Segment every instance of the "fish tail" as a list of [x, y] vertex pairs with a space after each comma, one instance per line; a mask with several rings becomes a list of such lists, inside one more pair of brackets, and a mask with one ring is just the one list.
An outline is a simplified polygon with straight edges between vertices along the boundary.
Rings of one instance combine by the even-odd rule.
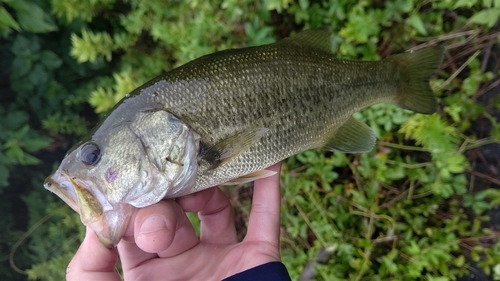
[[397, 94], [395, 103], [401, 107], [407, 109], [417, 112], [427, 114], [431, 114], [437, 111], [438, 107], [437, 100], [429, 84], [429, 79], [436, 71], [443, 60], [444, 52], [444, 48], [439, 46], [422, 49], [412, 52], [403, 53], [387, 58], [397, 63], [401, 77], [401, 81], [399, 90]]

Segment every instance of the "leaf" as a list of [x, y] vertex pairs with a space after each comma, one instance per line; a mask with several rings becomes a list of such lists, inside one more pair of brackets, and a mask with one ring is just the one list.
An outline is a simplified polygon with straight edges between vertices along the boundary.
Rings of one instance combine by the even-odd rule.
[[108, 62], [110, 61], [112, 56], [113, 40], [109, 34], [105, 32], [94, 32], [83, 29], [82, 32], [82, 37], [80, 37], [75, 34], [71, 34], [71, 39], [72, 45], [70, 53], [79, 63], [90, 62], [95, 62], [98, 56], [104, 56]]
[[423, 35], [427, 35], [427, 31], [421, 18], [418, 14], [413, 14], [407, 19], [407, 23], [408, 23], [414, 28], [421, 34]]
[[420, 253], [421, 251], [420, 247], [419, 247], [415, 241], [411, 241], [409, 246], [406, 247], [405, 250], [409, 255], [416, 255]]
[[20, 160], [19, 164], [24, 165], [35, 165], [40, 163], [41, 161], [37, 158], [29, 154], [26, 153], [25, 152]]
[[4, 7], [0, 7], [0, 30], [5, 29], [3, 30], [8, 30], [11, 28], [17, 31], [21, 30], [19, 25], [15, 20], [8, 12]]
[[493, 275], [494, 280], [500, 280], [500, 263], [496, 263], [498, 264], [494, 265], [493, 269], [493, 273], [494, 277]]
[[54, 52], [45, 50], [46, 51], [42, 51], [41, 54], [40, 59], [44, 66], [47, 67], [48, 70], [53, 70], [58, 68], [62, 65], [62, 61]]
[[11, 52], [18, 56], [28, 59], [32, 59], [31, 57], [32, 53], [37, 53], [40, 48], [40, 44], [36, 37], [30, 37], [30, 39], [24, 36], [19, 34], [15, 38], [13, 43], [10, 49]]
[[409, 118], [400, 128], [400, 132], [404, 133], [406, 138], [411, 138], [416, 139], [417, 143], [421, 144], [426, 148], [428, 148], [435, 158], [442, 155], [446, 155], [455, 151], [458, 137], [456, 130], [454, 127], [450, 125], [437, 114], [431, 115], [424, 115], [418, 114]]
[[495, 25], [495, 23], [499, 20], [500, 14], [500, 8], [491, 8], [479, 12], [473, 16], [470, 20], [471, 22], [485, 25], [491, 28]]
[[32, 61], [25, 58], [24, 57], [16, 56], [13, 61], [12, 64], [12, 72], [13, 70], [12, 76], [15, 77], [21, 77], [27, 75], [30, 71], [32, 67]]
[[472, 208], [475, 214], [479, 215], [480, 214], [487, 210], [491, 209], [492, 207], [492, 205], [487, 202], [481, 201], [477, 201], [472, 204]]
[[90, 93], [89, 102], [91, 105], [95, 107], [95, 112], [97, 113], [101, 113], [106, 111], [113, 107], [116, 103], [117, 102], [115, 99], [115, 94], [113, 90], [108, 88], [106, 88], [100, 87]]
[[385, 256], [383, 257], [382, 258], [382, 264], [386, 267], [389, 272], [393, 274], [397, 272], [397, 267], [396, 263], [395, 263], [390, 259]]
[[380, 32], [380, 24], [374, 24], [375, 22], [376, 13], [373, 11], [367, 12], [360, 8], [359, 9], [355, 9], [349, 13], [348, 19], [349, 19], [348, 23], [339, 32], [339, 34], [349, 40], [354, 40], [359, 43], [364, 43], [368, 42], [371, 36], [378, 36]]
[[40, 33], [49, 32], [57, 30], [57, 26], [54, 24], [52, 22], [49, 15], [44, 12], [42, 8], [41, 8], [33, 2], [29, 2], [22, 0], [10, 0], [5, 2], [10, 6], [17, 11], [17, 18], [20, 25], [25, 31], [36, 33]]
[[453, 9], [456, 9], [462, 7], [471, 7], [477, 3], [477, 0], [458, 0], [453, 7]]
[[459, 256], [453, 261], [454, 265], [458, 267], [462, 267], [463, 266], [465, 262], [465, 258], [464, 255], [461, 255]]
[[29, 74], [28, 77], [29, 77], [29, 81], [34, 85], [38, 86], [46, 84], [46, 83], [49, 78], [48, 72], [45, 69], [41, 64], [36, 64], [35, 66]]
[[15, 130], [21, 127], [21, 125], [22, 125], [27, 122], [28, 118], [28, 114], [26, 112], [22, 111], [13, 111], [8, 113], [6, 117], [2, 120], [2, 125], [4, 125], [7, 129], [11, 130]]
[[467, 165], [467, 162], [465, 156], [461, 154], [455, 154], [457, 155], [452, 155], [447, 157], [446, 160], [448, 167], [449, 171], [453, 173], [462, 173], [465, 169]]
[[34, 152], [48, 146], [52, 141], [52, 139], [48, 137], [42, 136], [36, 136], [22, 141], [22, 146], [26, 151], [30, 152]]

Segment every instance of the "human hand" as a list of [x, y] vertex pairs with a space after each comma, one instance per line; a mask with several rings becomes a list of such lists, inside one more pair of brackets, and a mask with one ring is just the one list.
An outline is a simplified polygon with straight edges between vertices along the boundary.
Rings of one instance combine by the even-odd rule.
[[[243, 241], [238, 243], [230, 201], [219, 188], [211, 188], [173, 200], [166, 200], [145, 208], [139, 209], [132, 219], [123, 239], [118, 245], [118, 251], [106, 248], [100, 243], [92, 230], [88, 229], [84, 240], [67, 268], [67, 280], [122, 280], [115, 270], [115, 265], [119, 255], [125, 280], [220, 280], [259, 265], [274, 261], [280, 261], [279, 245], [280, 227], [280, 200], [279, 177], [280, 163], [267, 169], [278, 172], [273, 176], [255, 181], [252, 204], [247, 233]], [[185, 212], [197, 212], [201, 222], [200, 229], [200, 237], [198, 238]]]

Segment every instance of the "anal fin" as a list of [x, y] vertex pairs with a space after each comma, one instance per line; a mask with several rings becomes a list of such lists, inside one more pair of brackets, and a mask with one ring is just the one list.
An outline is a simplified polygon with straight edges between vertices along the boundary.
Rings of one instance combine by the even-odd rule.
[[277, 173], [276, 171], [264, 170], [260, 170], [240, 177], [229, 181], [225, 183], [221, 184], [222, 185], [238, 185], [254, 181], [261, 178], [265, 178], [273, 175]]
[[372, 150], [376, 140], [374, 133], [367, 125], [357, 120], [352, 117], [350, 117], [346, 123], [345, 123], [328, 139], [323, 147], [323, 149], [331, 151], [338, 151], [348, 153], [359, 153], [368, 152]]

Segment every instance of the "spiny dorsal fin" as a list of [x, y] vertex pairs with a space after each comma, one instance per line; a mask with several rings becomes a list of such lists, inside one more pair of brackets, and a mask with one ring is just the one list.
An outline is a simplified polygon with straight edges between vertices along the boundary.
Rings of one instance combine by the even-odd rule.
[[229, 181], [225, 183], [221, 184], [222, 185], [238, 185], [254, 181], [261, 178], [265, 178], [273, 175], [277, 173], [278, 172], [267, 170], [260, 170], [262, 171], [257, 171], [240, 177]]
[[322, 28], [312, 29], [303, 31], [284, 39], [277, 42], [276, 44], [293, 44], [306, 47], [319, 49], [324, 51], [331, 52], [332, 48], [331, 47], [332, 30], [328, 27], [324, 27]]
[[372, 150], [376, 140], [375, 136], [372, 130], [365, 124], [357, 120], [350, 116], [350, 119], [340, 127], [330, 139], [326, 141], [326, 143], [323, 148], [323, 149], [331, 151], [334, 150], [343, 152], [348, 153], [357, 153], [368, 152]]
[[257, 143], [265, 133], [266, 133], [270, 130], [267, 128], [259, 128], [236, 134], [225, 139], [214, 145], [209, 147], [205, 147], [200, 153], [199, 157], [210, 164], [210, 169], [213, 169], [232, 159], [237, 156], [246, 151], [253, 145]]

